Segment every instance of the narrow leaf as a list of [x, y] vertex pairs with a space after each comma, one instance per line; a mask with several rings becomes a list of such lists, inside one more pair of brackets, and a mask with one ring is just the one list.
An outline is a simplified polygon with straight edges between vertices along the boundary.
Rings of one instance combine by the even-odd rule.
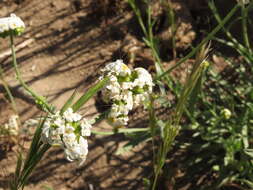
[[72, 105], [72, 108], [75, 113], [78, 109], [79, 109], [93, 96], [101, 89], [102, 89], [109, 79], [110, 78], [106, 78], [104, 79], [99, 82], [94, 86], [87, 91], [84, 95], [80, 97], [74, 105]]
[[71, 105], [75, 97], [77, 90], [75, 90], [71, 96], [66, 102], [61, 109], [60, 113], [61, 111], [61, 114], [67, 110]]

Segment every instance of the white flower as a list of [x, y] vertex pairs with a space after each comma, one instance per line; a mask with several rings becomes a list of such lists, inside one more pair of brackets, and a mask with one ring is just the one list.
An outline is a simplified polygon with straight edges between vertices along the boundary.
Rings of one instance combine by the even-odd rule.
[[48, 141], [50, 141], [50, 135], [51, 123], [49, 121], [45, 121], [42, 128], [42, 140], [44, 143], [48, 143], [50, 144], [52, 143]]
[[109, 117], [114, 118], [116, 118], [122, 115], [128, 115], [129, 111], [130, 110], [126, 109], [124, 105], [122, 103], [121, 105], [113, 104], [110, 111], [109, 116]]
[[25, 25], [23, 21], [18, 17], [14, 14], [11, 14], [10, 17], [0, 18], [0, 37], [5, 37], [11, 34], [10, 33], [12, 30], [13, 32], [14, 35], [19, 35], [24, 31], [25, 27]]
[[152, 77], [148, 71], [143, 68], [135, 68], [134, 71], [136, 73], [137, 77], [133, 82], [133, 86], [137, 86], [141, 88], [144, 88], [144, 86], [148, 86], [149, 88], [148, 87], [149, 92], [151, 90], [152, 92], [152, 86], [154, 86], [153, 82], [152, 81]]
[[146, 93], [142, 94], [138, 94], [134, 95], [133, 99], [134, 105], [134, 107], [137, 107], [143, 103], [148, 99], [149, 95]]
[[88, 153], [88, 143], [86, 139], [85, 139], [81, 136], [79, 139], [79, 141], [74, 141], [74, 143], [69, 146], [68, 144], [64, 150], [66, 158], [70, 161], [78, 160], [80, 165], [85, 161]]
[[121, 87], [117, 80], [118, 80], [116, 76], [111, 76], [109, 79], [108, 83], [107, 84], [102, 90], [102, 97], [103, 101], [106, 101], [104, 102], [109, 103], [111, 99], [112, 99], [119, 94], [120, 94], [121, 90]]
[[90, 136], [91, 134], [91, 129], [92, 127], [89, 122], [85, 119], [84, 118], [81, 122], [81, 135], [84, 136]]
[[115, 76], [111, 76], [109, 80], [107, 85], [105, 87], [110, 93], [111, 96], [113, 96], [120, 93], [121, 86], [120, 85], [118, 82], [116, 77]]
[[122, 103], [118, 105], [117, 104], [113, 104], [109, 113], [108, 116], [109, 119], [108, 120], [111, 125], [115, 127], [120, 127], [126, 125], [129, 119], [128, 116], [128, 114], [131, 109], [130, 109], [123, 103]]
[[64, 145], [64, 146], [68, 148], [69, 147], [75, 146], [77, 139], [76, 135], [73, 133], [69, 133], [67, 134], [63, 134], [62, 141], [63, 139]]
[[18, 123], [19, 116], [17, 115], [12, 115], [9, 120], [8, 127], [9, 125], [9, 131], [10, 135], [18, 135], [19, 126]]
[[122, 82], [121, 87], [122, 90], [131, 90], [133, 87], [134, 86], [132, 82]]
[[114, 118], [109, 116], [108, 121], [112, 126], [116, 127], [120, 127], [125, 126], [128, 122], [129, 119], [127, 115], [125, 116], [122, 115], [122, 116]]
[[111, 63], [107, 65], [106, 65], [104, 69], [102, 69], [102, 72], [106, 73], [110, 73], [108, 74], [111, 75], [115, 74], [121, 76], [126, 76], [131, 74], [131, 70], [127, 67], [128, 66], [124, 64], [122, 60], [116, 60], [116, 61]]
[[19, 116], [17, 115], [13, 115], [11, 116], [10, 117], [8, 123], [6, 123], [2, 126], [2, 130], [4, 130], [4, 132], [10, 135], [14, 135], [14, 136], [18, 135], [19, 131], [19, 123], [18, 125]]
[[131, 91], [123, 91], [121, 95], [121, 98], [119, 100], [124, 102], [124, 106], [125, 108], [123, 109], [129, 110], [129, 111], [133, 109], [133, 96]]
[[72, 109], [69, 108], [61, 115], [59, 111], [54, 114], [50, 114], [44, 123], [42, 129], [42, 140], [44, 143], [48, 143], [52, 145], [60, 145], [64, 150], [67, 159], [71, 161], [77, 160], [79, 163], [83, 163], [85, 161], [88, 151], [88, 145], [87, 140], [84, 138], [91, 135], [91, 126], [87, 119], [81, 119], [81, 115], [74, 113]]
[[44, 127], [42, 132], [43, 132], [42, 136], [42, 140], [45, 144], [46, 143], [53, 145], [58, 146], [62, 145], [62, 141], [60, 136], [57, 132], [57, 131], [54, 130], [50, 127]]
[[73, 112], [72, 108], [68, 108], [63, 114], [64, 118], [69, 122], [76, 122], [80, 120], [81, 120], [81, 115], [77, 114], [78, 113], [73, 113]]
[[73, 133], [75, 129], [71, 124], [67, 123], [66, 125], [65, 123], [65, 133]]

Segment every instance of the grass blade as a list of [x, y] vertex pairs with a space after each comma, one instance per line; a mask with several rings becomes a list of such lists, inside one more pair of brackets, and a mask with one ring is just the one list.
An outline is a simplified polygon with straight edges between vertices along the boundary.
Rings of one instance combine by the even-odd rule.
[[71, 96], [66, 102], [61, 109], [60, 113], [61, 111], [61, 114], [67, 110], [71, 105], [76, 95], [77, 90], [75, 90], [72, 94]]
[[110, 78], [104, 78], [104, 79], [100, 81], [94, 86], [87, 91], [84, 95], [80, 97], [74, 105], [72, 105], [72, 108], [75, 113], [78, 109], [79, 109], [95, 94], [100, 90], [102, 89], [109, 79]]

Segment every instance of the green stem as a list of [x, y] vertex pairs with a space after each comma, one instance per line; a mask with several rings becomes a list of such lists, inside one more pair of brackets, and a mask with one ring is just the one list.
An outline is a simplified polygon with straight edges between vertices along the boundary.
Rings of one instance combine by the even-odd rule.
[[129, 133], [142, 132], [149, 131], [149, 128], [131, 128], [127, 129], [119, 129], [115, 132], [116, 131], [103, 131], [105, 132], [101, 131], [97, 131], [93, 130], [92, 131], [93, 134], [102, 135], [111, 135], [119, 133]]
[[26, 90], [32, 95], [34, 99], [40, 102], [42, 102], [42, 103], [45, 107], [48, 112], [51, 112], [52, 111], [50, 106], [46, 101], [45, 103], [44, 99], [39, 96], [34, 92], [31, 90], [29, 86], [25, 83], [21, 77], [20, 71], [19, 71], [16, 59], [15, 47], [14, 42], [13, 35], [12, 32], [10, 36], [11, 46], [12, 56], [12, 60], [16, 75], [17, 78], [20, 83], [24, 88]]
[[0, 67], [0, 77], [2, 81], [3, 86], [6, 91], [9, 98], [10, 99], [12, 108], [15, 113], [18, 114], [16, 103], [12, 94], [9, 87], [8, 83], [5, 81], [4, 76], [3, 70], [1, 66]]
[[214, 36], [229, 20], [234, 14], [240, 6], [240, 5], [237, 4], [228, 14], [222, 21], [221, 23], [217, 25], [214, 29], [206, 38], [202, 40], [200, 44], [189, 53], [183, 58], [177, 62], [177, 63], [162, 74], [156, 77], [155, 80], [158, 80], [162, 78], [172, 71], [174, 69], [180, 65], [188, 59], [192, 57], [196, 52]]
[[135, 13], [137, 17], [137, 19], [140, 25], [145, 36], [148, 36], [148, 32], [147, 31], [144, 23], [142, 19], [142, 16], [140, 11], [136, 6], [135, 0], [128, 0], [128, 2], [132, 8]]
[[149, 125], [150, 131], [152, 138], [152, 143], [153, 159], [154, 172], [156, 175], [155, 165], [156, 167], [156, 158], [155, 145], [156, 128], [156, 121], [157, 123], [155, 113], [153, 105], [154, 100], [152, 96], [150, 98], [149, 115]]
[[245, 7], [245, 5], [242, 5], [241, 7], [242, 23], [242, 27], [243, 33], [242, 31], [245, 46], [247, 47], [250, 52], [251, 52], [251, 48], [248, 36], [247, 20], [248, 15], [248, 11]]
[[160, 172], [156, 172], [155, 175], [154, 182], [153, 180], [152, 190], [156, 190], [155, 189], [157, 182], [158, 176]]

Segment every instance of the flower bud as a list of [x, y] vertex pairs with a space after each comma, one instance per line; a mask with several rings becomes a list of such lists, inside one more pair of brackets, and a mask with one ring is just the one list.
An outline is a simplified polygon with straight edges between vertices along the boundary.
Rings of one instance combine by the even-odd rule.
[[221, 115], [226, 119], [230, 119], [230, 118], [232, 114], [230, 110], [226, 108], [225, 108], [221, 111]]

